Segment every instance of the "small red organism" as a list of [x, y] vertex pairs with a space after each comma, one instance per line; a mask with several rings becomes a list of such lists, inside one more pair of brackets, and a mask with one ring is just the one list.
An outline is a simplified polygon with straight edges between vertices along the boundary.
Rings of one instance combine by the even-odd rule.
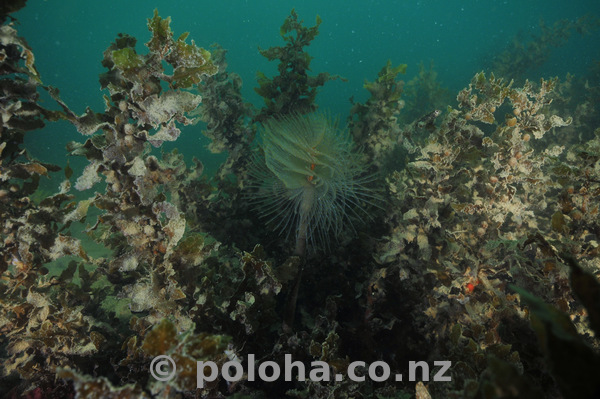
[[469, 282], [468, 284], [467, 282], [466, 289], [467, 293], [472, 293], [475, 287], [475, 285], [474, 284]]

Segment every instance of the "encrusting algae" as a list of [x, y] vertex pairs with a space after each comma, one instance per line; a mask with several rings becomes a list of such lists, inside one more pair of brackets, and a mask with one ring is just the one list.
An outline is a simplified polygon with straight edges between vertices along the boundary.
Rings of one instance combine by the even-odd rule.
[[[243, 100], [239, 75], [228, 71], [224, 50], [215, 45], [209, 51], [187, 41], [187, 33], [175, 37], [167, 20], [155, 13], [147, 22], [151, 37], [142, 55], [134, 37], [121, 33], [104, 53], [101, 79], [106, 110], [75, 115], [53, 87], [45, 86], [35, 66], [35, 56], [8, 16], [2, 14], [0, 32], [0, 339], [2, 354], [1, 397], [169, 398], [249, 397], [334, 398], [363, 397], [393, 398], [592, 397], [599, 392], [600, 363], [600, 243], [600, 135], [596, 70], [589, 77], [543, 78], [536, 83], [522, 78], [531, 60], [504, 56], [496, 57], [493, 71], [478, 73], [452, 104], [439, 104], [445, 95], [432, 66], [405, 85], [398, 77], [408, 66], [387, 64], [364, 86], [370, 96], [364, 103], [352, 103], [347, 130], [316, 107], [317, 88], [338, 76], [325, 73], [309, 76], [310, 55], [303, 49], [317, 37], [322, 20], [307, 29], [293, 10], [279, 31], [285, 45], [260, 51], [268, 60], [279, 60], [277, 76], [258, 75], [257, 93], [265, 100], [260, 110]], [[201, 388], [197, 388], [196, 361], [243, 362], [251, 355], [283, 366], [286, 353], [306, 365], [318, 360], [345, 377], [351, 361], [386, 361], [392, 373], [405, 373], [408, 361], [450, 360], [449, 381], [330, 381], [302, 380], [251, 381], [246, 371], [233, 383], [220, 374]], [[24, 146], [25, 134], [58, 120], [69, 120], [86, 141], [69, 143], [67, 154], [85, 157], [88, 166], [76, 172], [67, 164], [58, 193], [44, 193], [39, 182], [62, 168], [32, 158]], [[201, 159], [188, 166], [179, 152], [162, 149], [164, 141], [176, 141], [197, 120], [203, 120], [212, 152], [227, 152], [227, 158], [214, 177], [204, 176]], [[590, 18], [545, 29], [532, 48], [542, 53], [557, 39], [561, 44], [573, 27], [597, 27], [596, 19]], [[150, 376], [149, 365], [157, 355], [170, 355], [178, 369], [175, 378], [162, 382]], [[91, 256], [86, 238], [73, 235], [78, 226], [105, 249], [104, 256]], [[49, 110], [38, 101], [40, 90], [48, 91], [60, 110]], [[274, 233], [280, 230], [295, 237], [295, 249]], [[20, 8], [14, 3], [3, 14]]]

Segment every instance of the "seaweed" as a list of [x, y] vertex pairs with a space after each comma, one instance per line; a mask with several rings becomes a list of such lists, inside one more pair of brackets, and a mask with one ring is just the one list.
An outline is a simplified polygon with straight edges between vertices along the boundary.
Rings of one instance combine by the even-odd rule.
[[[110, 94], [106, 99], [107, 110], [102, 114], [94, 114], [89, 108], [84, 116], [74, 115], [65, 104], [61, 104], [81, 134], [90, 135], [101, 129], [83, 144], [71, 143], [70, 152], [75, 155], [84, 155], [90, 162], [76, 182], [77, 190], [86, 190], [98, 183], [102, 174], [107, 184], [105, 193], [95, 195], [90, 204], [104, 213], [88, 231], [92, 232], [101, 224], [108, 225], [113, 233], [120, 234], [128, 244], [129, 249], [120, 243], [115, 245], [116, 257], [107, 265], [110, 273], [131, 272], [139, 266], [155, 271], [163, 265], [168, 269], [164, 262], [184, 233], [185, 221], [182, 213], [167, 200], [167, 193], [178, 189], [178, 181], [186, 170], [177, 157], [159, 159], [149, 153], [148, 144], [159, 148], [164, 141], [175, 141], [181, 132], [176, 124], [188, 125], [194, 121], [185, 115], [196, 109], [201, 100], [200, 96], [180, 90], [199, 83], [202, 77], [216, 73], [217, 67], [213, 65], [207, 51], [185, 42], [188, 34], [183, 34], [175, 41], [169, 26], [170, 18], [162, 19], [155, 10], [153, 18], [147, 21], [152, 37], [146, 44], [150, 52], [145, 55], [137, 54], [135, 48], [136, 39], [122, 34], [104, 53], [103, 65], [110, 70], [99, 78], [103, 88], [107, 88]], [[165, 74], [163, 62], [173, 67], [172, 75]], [[170, 86], [166, 91], [161, 88], [161, 80]], [[127, 263], [129, 259], [135, 259], [135, 264]]]
[[245, 102], [241, 95], [242, 81], [238, 74], [227, 71], [226, 50], [215, 44], [212, 51], [212, 61], [219, 69], [218, 73], [205, 79], [197, 88], [202, 97], [202, 102], [198, 109], [199, 118], [206, 124], [203, 134], [212, 140], [207, 148], [213, 153], [227, 153], [227, 158], [221, 165], [213, 178], [202, 182], [192, 178], [180, 188], [178, 204], [185, 210], [190, 222], [199, 224], [203, 230], [209, 231], [218, 238], [229, 238], [234, 226], [246, 211], [245, 201], [240, 198], [244, 182], [247, 178], [250, 160], [247, 154], [252, 151], [252, 145], [256, 132], [256, 127], [250, 123], [256, 111], [251, 104]]
[[17, 11], [25, 6], [27, 0], [6, 0], [0, 7], [0, 23], [3, 24], [8, 16], [10, 14]]
[[[597, 394], [599, 312], [600, 134], [594, 114], [597, 87], [575, 76], [516, 82], [507, 75], [478, 73], [457, 96], [457, 106], [442, 107], [449, 102], [433, 68], [420, 67], [416, 78], [405, 85], [399, 78], [407, 66], [386, 63], [373, 81], [364, 81], [370, 97], [364, 104], [352, 103], [348, 131], [365, 151], [351, 158], [344, 174], [366, 161], [369, 168], [347, 187], [369, 193], [361, 185], [374, 179], [374, 171], [385, 178], [387, 196], [370, 227], [349, 235], [342, 221], [331, 222], [338, 240], [328, 254], [309, 255], [310, 268], [300, 256], [286, 256], [265, 223], [257, 222], [247, 203], [251, 165], [262, 154], [253, 147], [258, 122], [270, 127], [315, 110], [317, 87], [336, 77], [326, 74], [307, 76], [311, 57], [304, 50], [317, 36], [321, 23], [305, 28], [293, 9], [279, 32], [286, 45], [260, 51], [268, 60], [280, 60], [278, 77], [257, 76], [266, 106], [258, 112], [242, 98], [240, 76], [227, 70], [226, 51], [216, 45], [208, 51], [171, 32], [170, 23], [156, 12], [147, 20], [150, 37], [142, 54], [135, 38], [121, 33], [104, 53], [102, 82], [106, 110], [74, 114], [55, 88], [43, 86], [32, 51], [10, 22], [0, 30], [0, 224], [0, 323], [2, 359], [1, 394], [11, 397], [332, 397], [422, 398], [575, 397]], [[429, 384], [425, 381], [275, 381], [227, 380], [221, 375], [197, 388], [197, 361], [242, 362], [252, 355], [283, 365], [287, 354], [306, 365], [312, 361], [347, 378], [347, 366], [356, 359], [367, 363], [356, 371], [366, 373], [371, 362], [386, 361], [392, 373], [404, 373], [408, 360], [449, 360], [451, 381]], [[68, 154], [87, 158], [85, 169], [76, 172], [67, 162], [58, 192], [49, 191], [39, 183], [61, 168], [32, 158], [23, 144], [25, 135], [56, 120], [68, 120], [84, 136], [84, 143], [68, 143]], [[202, 157], [187, 165], [178, 150], [164, 151], [163, 143], [201, 130], [211, 141], [209, 151], [228, 155], [214, 179], [204, 174]], [[170, 355], [179, 373], [167, 382], [152, 377], [147, 367], [161, 355]], [[88, 224], [84, 232], [107, 248], [104, 257], [92, 258], [70, 229]], [[341, 201], [353, 213], [379, 197], [378, 193]], [[308, 162], [300, 181], [312, 183], [322, 171]], [[40, 104], [40, 91], [45, 89], [61, 108], [50, 110]], [[300, 269], [307, 288], [296, 290]], [[204, 128], [180, 128], [203, 120]]]
[[438, 74], [434, 68], [434, 64], [432, 60], [427, 68], [422, 61], [418, 67], [418, 71], [416, 76], [405, 84], [403, 91], [403, 98], [405, 105], [401, 112], [401, 119], [406, 123], [410, 123], [422, 117], [425, 111], [442, 110], [451, 103], [452, 97], [449, 90], [443, 87], [441, 83], [438, 79]]
[[[556, 162], [563, 149], [557, 146], [537, 152], [531, 143], [542, 139], [549, 130], [570, 124], [571, 119], [543, 113], [557, 81], [543, 79], [537, 87], [528, 82], [518, 89], [498, 78], [480, 73], [474, 77], [469, 88], [460, 92], [457, 98], [461, 111], [449, 108], [440, 126], [435, 128], [424, 141], [406, 135], [402, 144], [418, 156], [402, 170], [391, 173], [387, 179], [393, 200], [389, 211], [394, 228], [381, 247], [379, 261], [386, 269], [384, 276], [402, 275], [404, 279], [396, 282], [388, 276], [378, 283], [382, 288], [369, 304], [370, 323], [388, 319], [388, 290], [415, 291], [409, 285], [420, 284], [427, 293], [419, 304], [419, 294], [411, 294], [420, 315], [411, 312], [419, 321], [415, 323], [426, 339], [439, 343], [453, 334], [444, 349], [440, 347], [431, 355], [452, 359], [457, 365], [452, 378], [456, 388], [476, 392], [479, 385], [473, 381], [484, 381], [490, 373], [508, 373], [511, 368], [520, 373], [532, 374], [531, 359], [523, 360], [523, 350], [506, 331], [524, 329], [520, 319], [523, 312], [515, 295], [507, 291], [507, 283], [515, 281], [565, 310], [577, 307], [570, 292], [564, 264], [547, 251], [546, 245], [532, 237], [532, 230], [552, 234], [552, 213], [547, 201], [562, 188], [548, 172], [548, 166]], [[538, 284], [538, 269], [555, 282], [551, 293]], [[507, 107], [513, 111], [497, 121], [496, 114]], [[499, 361], [491, 361], [490, 354]]]
[[518, 33], [506, 47], [503, 51], [494, 54], [488, 62], [490, 71], [507, 79], [513, 79], [517, 81], [522, 81], [526, 78], [528, 73], [544, 64], [550, 57], [554, 48], [564, 46], [575, 32], [583, 36], [588, 35], [600, 26], [600, 19], [592, 15], [587, 15], [573, 20], [567, 19], [558, 20], [549, 26], [541, 19], [539, 26], [540, 33], [527, 35], [523, 32]]
[[[97, 299], [89, 300], [100, 291], [85, 284], [73, 285], [75, 271], [81, 277], [97, 278], [99, 274], [87, 271], [83, 263], [89, 259], [79, 240], [71, 235], [66, 229], [80, 214], [85, 204], [77, 203], [68, 192], [71, 186], [67, 169], [59, 193], [52, 193], [34, 202], [33, 195], [38, 190], [40, 179], [60, 170], [58, 166], [35, 160], [23, 146], [24, 136], [29, 132], [44, 127], [47, 122], [67, 118], [63, 113], [46, 109], [39, 104], [39, 89], [53, 90], [43, 85], [34, 63], [34, 55], [24, 39], [19, 38], [12, 22], [1, 27], [0, 40], [0, 80], [2, 125], [0, 129], [0, 218], [2, 225], [0, 232], [0, 271], [2, 275], [0, 319], [0, 330], [2, 334], [2, 348], [5, 355], [2, 370], [2, 376], [19, 376], [3, 383], [2, 395], [13, 389], [19, 392], [33, 384], [48, 387], [49, 391], [59, 396], [69, 391], [63, 384], [54, 384], [54, 371], [60, 365], [77, 364], [81, 358], [95, 354], [102, 345], [103, 337], [112, 333], [112, 328], [102, 320], [81, 317], [81, 311], [98, 305]], [[46, 264], [68, 256], [76, 258], [60, 273], [51, 274]]]
[[[579, 333], [571, 321], [569, 315], [548, 304], [521, 288], [512, 287], [520, 296], [522, 301], [528, 306], [530, 313], [531, 325], [537, 335], [541, 349], [547, 359], [547, 363], [561, 391], [565, 398], [596, 397], [600, 392], [600, 385], [595, 377], [600, 371], [600, 353], [594, 350]], [[599, 318], [600, 306], [600, 283], [591, 275], [583, 271], [571, 255], [563, 253], [562, 257], [571, 270], [571, 285], [575, 295], [581, 299], [584, 306], [589, 313], [590, 324], [597, 337], [600, 330]]]
[[381, 168], [382, 163], [387, 161], [400, 135], [400, 127], [398, 119], [400, 111], [404, 106], [404, 102], [401, 98], [404, 82], [397, 80], [398, 74], [406, 72], [407, 65], [403, 63], [394, 67], [389, 59], [387, 64], [381, 69], [375, 81], [365, 81], [364, 87], [372, 94], [365, 104], [353, 103], [348, 120], [348, 128], [356, 144], [363, 148], [369, 164], [374, 164]]
[[280, 28], [280, 35], [286, 43], [284, 47], [278, 46], [258, 50], [261, 54], [270, 61], [279, 60], [278, 70], [280, 74], [270, 79], [262, 72], [257, 72], [257, 79], [259, 87], [254, 90], [263, 98], [265, 105], [259, 114], [255, 117], [257, 121], [262, 121], [271, 117], [281, 117], [291, 113], [306, 114], [316, 111], [315, 99], [317, 92], [317, 88], [324, 85], [329, 80], [341, 79], [337, 76], [322, 72], [315, 76], [309, 76], [310, 62], [314, 58], [302, 49], [309, 46], [318, 34], [322, 19], [317, 15], [315, 26], [308, 28], [302, 25], [302, 21], [298, 21], [298, 15], [293, 9]]

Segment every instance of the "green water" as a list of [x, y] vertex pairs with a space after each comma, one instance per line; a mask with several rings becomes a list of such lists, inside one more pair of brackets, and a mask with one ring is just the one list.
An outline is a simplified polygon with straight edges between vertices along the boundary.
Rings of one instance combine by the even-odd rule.
[[[142, 44], [150, 38], [145, 21], [157, 7], [161, 16], [172, 16], [172, 28], [176, 35], [188, 30], [197, 44], [206, 48], [217, 42], [228, 51], [229, 71], [240, 74], [244, 82], [243, 93], [247, 101], [261, 107], [262, 101], [254, 91], [256, 71], [262, 71], [271, 77], [277, 67], [259, 54], [258, 49], [282, 44], [278, 28], [293, 7], [308, 26], [312, 26], [318, 14], [323, 20], [319, 35], [308, 50], [314, 58], [311, 68], [315, 74], [324, 71], [344, 77], [347, 81], [331, 81], [321, 88], [317, 101], [320, 107], [345, 120], [350, 107], [349, 98], [364, 102], [368, 94], [363, 85], [365, 79], [372, 80], [389, 58], [393, 64], [407, 63], [408, 69], [404, 80], [409, 81], [417, 72], [419, 63], [434, 63], [441, 84], [454, 93], [466, 86], [474, 74], [483, 69], [492, 57], [503, 50], [520, 31], [524, 35], [540, 33], [539, 22], [543, 19], [548, 26], [561, 19], [574, 19], [597, 10], [597, 1], [566, 2], [560, 1], [360, 1], [252, 1], [232, 0], [216, 2], [200, 1], [118, 1], [30, 0], [25, 8], [14, 15], [20, 22], [19, 33], [26, 38], [36, 56], [36, 64], [45, 84], [60, 88], [62, 98], [75, 112], [82, 113], [88, 106], [100, 113], [105, 108], [97, 76], [106, 70], [101, 66], [102, 53], [121, 31], [135, 36], [143, 53]], [[600, 58], [600, 30], [586, 36], [573, 34], [566, 45], [553, 49], [551, 57], [540, 67], [527, 73], [530, 78], [584, 74], [593, 62]], [[47, 129], [27, 135], [27, 147], [34, 156], [45, 161], [65, 165], [65, 145], [70, 140], [84, 141], [71, 125], [64, 122], [50, 125]], [[185, 127], [177, 143], [166, 143], [164, 149], [179, 148], [189, 161], [193, 155], [202, 159], [208, 174], [216, 169], [224, 157], [211, 154], [205, 149], [210, 140], [202, 135], [202, 124]], [[87, 163], [82, 159], [71, 159], [71, 165], [77, 171]], [[54, 106], [49, 99], [45, 105]]]

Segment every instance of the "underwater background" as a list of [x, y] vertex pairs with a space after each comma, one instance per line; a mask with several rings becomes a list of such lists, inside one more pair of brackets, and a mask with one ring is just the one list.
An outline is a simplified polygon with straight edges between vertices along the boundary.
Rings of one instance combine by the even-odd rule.
[[[241, 1], [135, 1], [11, 0], [0, 5], [0, 354], [0, 396], [10, 398], [198, 398], [600, 398], [600, 99], [600, 14], [597, 1]], [[367, 375], [370, 362], [385, 361], [394, 373], [406, 373], [410, 361], [451, 361], [450, 381], [432, 381], [434, 371], [403, 381], [251, 381], [245, 373], [238, 382], [226, 381], [221, 374], [201, 388], [197, 387], [196, 361], [243, 362], [252, 354], [260, 361], [282, 363], [286, 354], [308, 365], [313, 360], [346, 377], [351, 361], [365, 361], [358, 374]], [[177, 374], [163, 382], [149, 374], [151, 360], [166, 353], [175, 360]]]
[[[363, 102], [368, 94], [362, 87], [365, 79], [373, 77], [387, 60], [408, 65], [404, 80], [408, 81], [417, 74], [420, 62], [428, 66], [432, 61], [442, 85], [454, 93], [466, 86], [473, 75], [488, 66], [495, 55], [503, 50], [520, 34], [524, 42], [531, 35], [540, 35], [540, 20], [549, 25], [563, 19], [572, 20], [594, 12], [598, 5], [593, 1], [579, 1], [566, 4], [560, 1], [474, 1], [467, 3], [443, 1], [369, 1], [362, 2], [278, 1], [175, 2], [115, 1], [82, 3], [77, 1], [28, 1], [28, 6], [14, 15], [20, 22], [19, 30], [34, 51], [38, 68], [46, 84], [60, 88], [62, 98], [79, 114], [88, 106], [97, 111], [103, 108], [97, 76], [103, 71], [100, 55], [119, 32], [127, 33], [139, 39], [138, 47], [150, 37], [144, 21], [156, 7], [161, 15], [172, 17], [174, 31], [188, 31], [197, 44], [206, 48], [216, 42], [228, 51], [229, 70], [240, 74], [244, 83], [242, 94], [247, 101], [259, 106], [262, 100], [254, 91], [257, 70], [272, 75], [276, 67], [259, 54], [258, 48], [266, 48], [278, 44], [278, 27], [293, 7], [308, 26], [312, 25], [318, 14], [323, 20], [318, 39], [311, 43], [309, 52], [314, 58], [310, 68], [316, 73], [324, 71], [341, 75], [347, 82], [333, 81], [320, 89], [317, 102], [321, 109], [345, 119], [350, 109], [349, 97]], [[540, 77], [564, 76], [568, 73], [583, 74], [598, 57], [600, 34], [597, 30], [584, 37], [574, 32], [567, 43], [557, 48], [549, 48], [548, 60], [528, 71], [524, 77], [536, 80]], [[40, 159], [61, 164], [66, 160], [58, 150], [78, 135], [65, 124], [35, 135], [36, 144], [29, 150]], [[222, 158], [211, 157], [205, 150], [208, 140], [200, 134], [198, 127], [188, 127], [176, 145], [188, 157], [201, 155], [207, 170], [214, 171]]]

